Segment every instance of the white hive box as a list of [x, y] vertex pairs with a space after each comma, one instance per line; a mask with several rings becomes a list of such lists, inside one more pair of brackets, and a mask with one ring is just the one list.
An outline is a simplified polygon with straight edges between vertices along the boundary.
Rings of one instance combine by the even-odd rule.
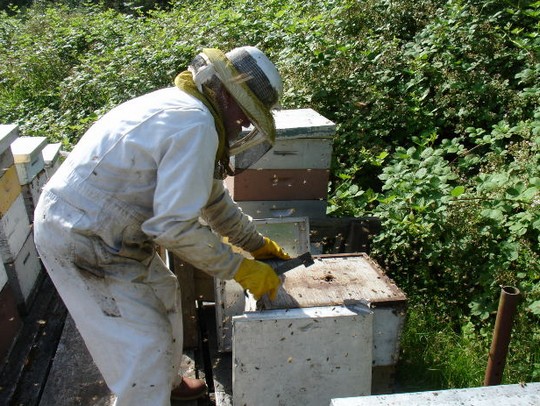
[[234, 317], [233, 362], [233, 405], [296, 405], [327, 406], [333, 397], [369, 395], [371, 387], [372, 337], [372, 323], [373, 313], [365, 306], [358, 304], [347, 306], [339, 305], [328, 307], [297, 308], [287, 310], [272, 310], [261, 312], [250, 312], [243, 315]]
[[33, 233], [29, 233], [23, 246], [17, 255], [13, 262], [3, 262], [8, 276], [9, 283], [15, 295], [18, 305], [22, 311], [26, 311], [33, 300], [36, 285], [41, 275], [42, 268], [34, 242]]
[[42, 153], [44, 161], [45, 169], [49, 180], [61, 164], [60, 153], [61, 147], [61, 143], [55, 143], [53, 144], [47, 144], [43, 149]]
[[26, 240], [31, 230], [28, 216], [22, 194], [19, 194], [13, 203], [4, 215], [0, 215], [0, 254], [3, 262], [12, 262], [20, 251]]
[[[216, 320], [218, 350], [221, 352], [228, 352], [232, 350], [232, 316], [243, 314], [245, 307], [245, 295], [241, 286], [233, 280], [223, 280], [215, 278]], [[292, 256], [296, 256], [309, 251], [309, 222], [307, 218], [303, 217], [299, 218], [275, 219], [258, 219], [254, 221], [259, 232], [277, 242], [288, 253]], [[248, 257], [250, 254], [244, 253]]]
[[42, 151], [47, 142], [46, 137], [19, 137], [12, 143], [11, 148], [13, 155], [19, 178], [20, 184], [23, 185], [30, 183], [37, 174], [44, 169], [44, 161]]

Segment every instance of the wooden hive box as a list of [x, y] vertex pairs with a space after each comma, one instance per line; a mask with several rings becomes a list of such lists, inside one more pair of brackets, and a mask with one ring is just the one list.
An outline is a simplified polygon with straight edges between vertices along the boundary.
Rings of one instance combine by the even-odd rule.
[[42, 153], [43, 149], [47, 143], [46, 137], [30, 137], [19, 137], [12, 143], [11, 147], [19, 179], [21, 185], [29, 184], [38, 173], [43, 170], [45, 165]]
[[[260, 327], [267, 323], [274, 323], [290, 318], [291, 310], [301, 314], [309, 309], [326, 309], [330, 314], [337, 309], [347, 308], [361, 304], [365, 305], [374, 313], [370, 327], [371, 339], [361, 344], [363, 349], [371, 354], [369, 367], [373, 381], [381, 368], [385, 369], [394, 367], [398, 360], [400, 345], [400, 337], [406, 315], [406, 296], [367, 254], [346, 254], [344, 255], [323, 255], [316, 257], [315, 264], [307, 268], [301, 266], [284, 274], [283, 284], [275, 301], [271, 303], [266, 297], [257, 302], [253, 300], [247, 301], [245, 315], [233, 317], [233, 397], [235, 397], [235, 371], [240, 374], [239, 363], [247, 365], [243, 348], [250, 348], [248, 342], [262, 340], [269, 347], [265, 357], [270, 358], [275, 349], [275, 343], [280, 343], [283, 337], [280, 331], [275, 331], [274, 335], [269, 335], [272, 329]], [[328, 352], [327, 343], [318, 340], [316, 331], [310, 330], [310, 334], [305, 334], [303, 345], [312, 348], [315, 354]], [[313, 323], [307, 312], [305, 319], [297, 322], [299, 329]], [[373, 392], [382, 392], [379, 387], [384, 386], [380, 382], [370, 381]], [[282, 369], [283, 374], [288, 374], [286, 365]], [[345, 327], [343, 334], [351, 334]], [[250, 335], [250, 327], [243, 328], [246, 324], [253, 329]], [[296, 377], [288, 376], [292, 381]], [[347, 364], [342, 368], [350, 368]], [[238, 379], [242, 380], [241, 373]]]

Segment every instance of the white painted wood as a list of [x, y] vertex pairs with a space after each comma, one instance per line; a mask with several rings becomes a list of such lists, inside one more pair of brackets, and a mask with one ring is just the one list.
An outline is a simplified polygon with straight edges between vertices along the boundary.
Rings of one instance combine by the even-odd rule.
[[361, 397], [339, 398], [332, 399], [330, 406], [400, 406], [404, 405], [419, 406], [435, 405], [456, 406], [492, 406], [496, 404], [502, 404], [506, 406], [536, 406], [540, 405], [540, 382], [532, 383], [493, 386], [445, 390], [382, 395]]
[[4, 216], [0, 216], [0, 254], [4, 262], [12, 262], [20, 251], [26, 240], [30, 231], [30, 224], [24, 201], [22, 194], [19, 194]]
[[[216, 324], [218, 351], [223, 352], [227, 352], [232, 350], [232, 316], [243, 314], [245, 306], [245, 297], [243, 289], [238, 283], [233, 280], [223, 280], [215, 278], [214, 280], [216, 303]], [[305, 217], [281, 219], [258, 219], [254, 220], [257, 230], [280, 244], [284, 250], [294, 257], [309, 251], [309, 220]], [[242, 252], [245, 256], [250, 257], [248, 253]]]
[[331, 399], [336, 397], [369, 395], [371, 390], [372, 336], [372, 312], [365, 307], [359, 305], [347, 307], [342, 306], [302, 309], [276, 310], [248, 313], [233, 318], [233, 405], [328, 405]]
[[4, 266], [3, 261], [0, 260], [0, 291], [2, 291], [8, 280], [7, 273]]
[[30, 183], [34, 176], [42, 170], [44, 169], [44, 161], [42, 151], [47, 142], [46, 137], [19, 137], [12, 143], [11, 147], [21, 186], [22, 185]]
[[276, 218], [299, 217], [303, 216], [316, 218], [325, 217], [326, 213], [327, 204], [326, 200], [285, 200], [281, 201], [241, 201], [237, 202], [244, 212], [256, 219], [267, 218]]
[[399, 357], [401, 337], [406, 316], [405, 307], [397, 306], [377, 306], [376, 304], [371, 306], [374, 312], [373, 339], [374, 346], [373, 351], [373, 367], [384, 366], [397, 365]]
[[0, 153], [2, 153], [8, 149], [9, 149], [11, 144], [15, 141], [19, 134], [18, 126], [13, 124], [0, 124]]
[[9, 282], [15, 294], [18, 304], [29, 305], [34, 292], [35, 284], [40, 276], [42, 267], [34, 244], [33, 233], [29, 231], [26, 241], [13, 262], [4, 262], [8, 277]]

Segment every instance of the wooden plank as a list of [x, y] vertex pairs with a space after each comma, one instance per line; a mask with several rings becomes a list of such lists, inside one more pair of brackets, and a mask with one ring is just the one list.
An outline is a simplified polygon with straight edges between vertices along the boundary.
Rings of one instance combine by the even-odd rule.
[[180, 286], [182, 298], [183, 327], [184, 333], [184, 348], [192, 348], [198, 346], [198, 329], [196, 305], [196, 300], [194, 284], [194, 273], [199, 271], [191, 265], [183, 261], [175, 255], [170, 252], [170, 258], [171, 268], [177, 277]]

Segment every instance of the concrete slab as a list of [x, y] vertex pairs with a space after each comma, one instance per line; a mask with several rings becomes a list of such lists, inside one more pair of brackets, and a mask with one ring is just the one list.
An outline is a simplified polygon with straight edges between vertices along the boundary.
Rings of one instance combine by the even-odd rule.
[[520, 385], [506, 385], [472, 388], [435, 391], [372, 396], [348, 398], [332, 399], [330, 406], [393, 406], [410, 405], [421, 406], [428, 405], [449, 406], [490, 406], [501, 403], [507, 406], [535, 406], [540, 405], [540, 383], [528, 383]]

